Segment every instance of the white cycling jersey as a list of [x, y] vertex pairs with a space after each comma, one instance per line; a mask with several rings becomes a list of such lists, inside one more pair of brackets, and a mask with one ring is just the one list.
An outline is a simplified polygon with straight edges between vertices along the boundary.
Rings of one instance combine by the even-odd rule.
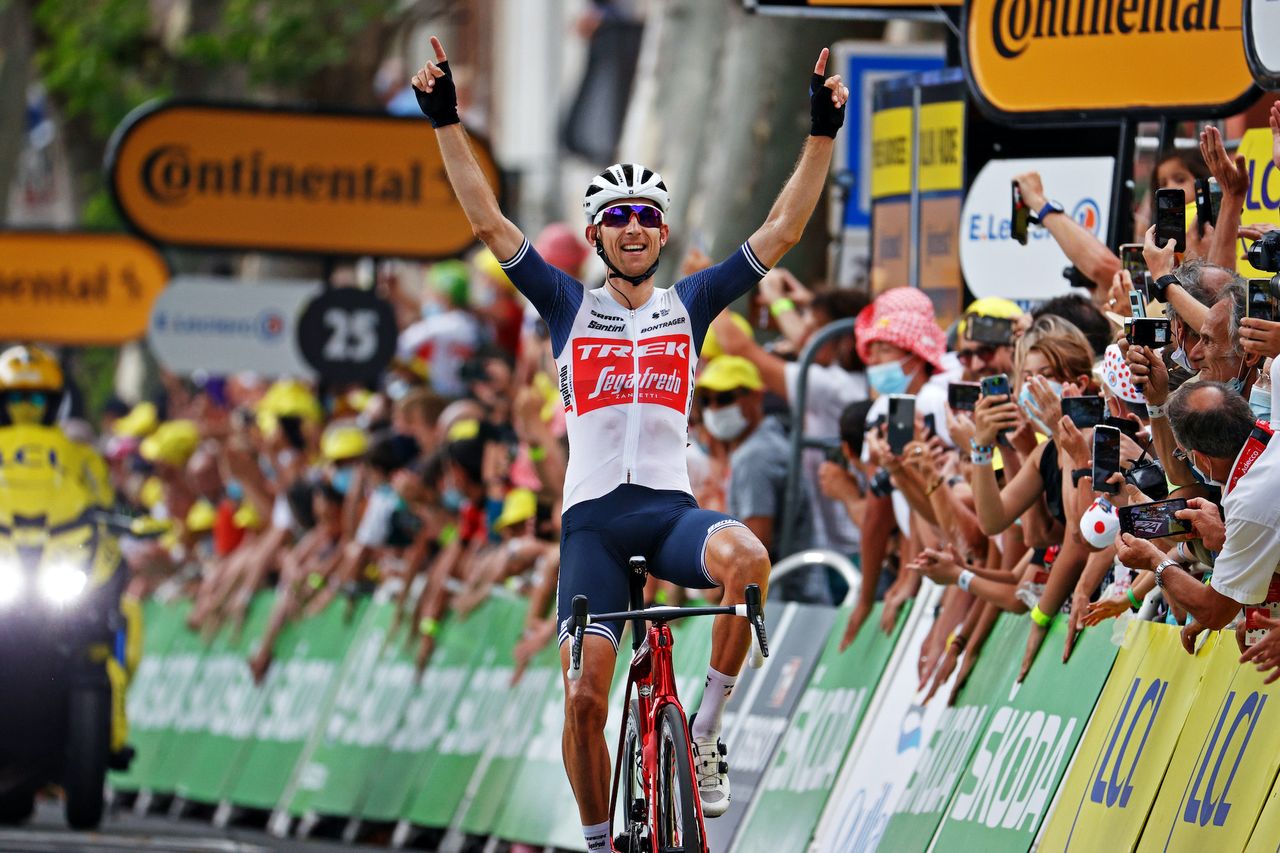
[[746, 243], [725, 262], [682, 279], [669, 289], [656, 289], [646, 303], [631, 310], [620, 305], [604, 287], [588, 291], [581, 283], [545, 262], [526, 240], [514, 257], [501, 264], [514, 284], [533, 304], [550, 329], [560, 392], [565, 409], [569, 452], [563, 507], [604, 496], [624, 482], [659, 489], [691, 492], [685, 451], [697, 356], [711, 320], [768, 272]]

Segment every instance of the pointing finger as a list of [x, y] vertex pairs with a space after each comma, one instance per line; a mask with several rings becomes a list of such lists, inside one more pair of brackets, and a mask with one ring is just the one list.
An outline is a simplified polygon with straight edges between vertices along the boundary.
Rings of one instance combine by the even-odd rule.
[[824, 75], [829, 54], [829, 49], [824, 47], [820, 53], [819, 57], [815, 66], [814, 73], [820, 76]]
[[430, 42], [435, 54], [436, 60], [439, 63], [447, 61], [447, 57], [442, 45], [438, 38], [431, 35]]

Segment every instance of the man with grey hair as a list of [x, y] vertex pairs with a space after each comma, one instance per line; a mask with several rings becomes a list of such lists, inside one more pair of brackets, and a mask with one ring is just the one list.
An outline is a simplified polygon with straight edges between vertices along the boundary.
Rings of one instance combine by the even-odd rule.
[[1174, 393], [1168, 404], [1168, 417], [1177, 440], [1205, 481], [1222, 489], [1222, 508], [1225, 526], [1213, 504], [1200, 498], [1190, 501], [1191, 509], [1178, 512], [1178, 517], [1189, 520], [1209, 550], [1219, 550], [1211, 582], [1207, 586], [1182, 568], [1171, 550], [1167, 555], [1151, 542], [1123, 533], [1118, 541], [1118, 557], [1125, 566], [1154, 572], [1156, 580], [1167, 596], [1190, 613], [1196, 621], [1183, 630], [1183, 644], [1192, 652], [1194, 638], [1202, 629], [1221, 629], [1234, 619], [1243, 607], [1280, 601], [1280, 587], [1274, 576], [1280, 564], [1280, 442], [1273, 443], [1270, 425], [1256, 420], [1245, 398], [1224, 383], [1209, 381], [1187, 384]]
[[[1200, 328], [1200, 338], [1188, 353], [1192, 365], [1199, 371], [1198, 379], [1225, 383], [1247, 399], [1254, 381], [1258, 378], [1262, 357], [1244, 351], [1240, 334], [1240, 323], [1246, 317], [1247, 295], [1247, 282], [1236, 275], [1217, 296]], [[1269, 418], [1269, 411], [1262, 414]]]

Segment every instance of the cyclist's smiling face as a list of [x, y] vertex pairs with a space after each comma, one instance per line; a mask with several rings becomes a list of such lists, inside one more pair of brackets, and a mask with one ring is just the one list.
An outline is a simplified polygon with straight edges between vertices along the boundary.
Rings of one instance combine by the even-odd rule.
[[[656, 227], [645, 227], [640, 224], [639, 217], [634, 211], [628, 218], [625, 225], [606, 224], [607, 216], [597, 224], [587, 226], [586, 237], [589, 244], [595, 245], [597, 234], [608, 257], [622, 272], [628, 275], [640, 275], [650, 268], [656, 260], [669, 235], [668, 225], [663, 221]], [[656, 208], [652, 203], [644, 199], [637, 199], [633, 204]], [[616, 207], [627, 208], [627, 204], [620, 203], [605, 209], [610, 210]]]

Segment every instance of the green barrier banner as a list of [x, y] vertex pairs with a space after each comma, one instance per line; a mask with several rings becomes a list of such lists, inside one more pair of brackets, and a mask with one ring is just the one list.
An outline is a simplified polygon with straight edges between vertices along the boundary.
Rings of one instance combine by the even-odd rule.
[[227, 625], [218, 633], [201, 660], [198, 675], [191, 689], [193, 714], [187, 720], [189, 727], [182, 730], [181, 749], [189, 755], [179, 777], [176, 793], [189, 800], [210, 803], [219, 802], [238, 769], [255, 720], [260, 712], [262, 692], [253, 684], [247, 661], [253, 641], [265, 630], [274, 604], [274, 594], [262, 593], [255, 596], [248, 609], [242, 630]]
[[[871, 695], [908, 620], [911, 604], [903, 608], [892, 636], [871, 628], [861, 632], [853, 644], [843, 653], [838, 649], [852, 606], [840, 609], [819, 662], [784, 735], [779, 749], [763, 780], [760, 793], [739, 834], [735, 849], [744, 853], [804, 853], [810, 840], [803, 827], [815, 827], [831, 792], [844, 758], [866, 711]], [[882, 604], [876, 604], [866, 624], [878, 627]]]
[[184, 622], [191, 608], [190, 601], [168, 606], [149, 598], [143, 605], [143, 655], [129, 689], [126, 706], [129, 723], [129, 742], [137, 751], [128, 773], [111, 773], [110, 783], [116, 790], [131, 791], [152, 787], [151, 778], [165, 741], [165, 736], [171, 729], [176, 716], [177, 700], [182, 694], [182, 683], [190, 679], [190, 671], [175, 680], [175, 667], [170, 662], [170, 650], [177, 635], [184, 630]]
[[286, 791], [283, 801], [289, 813], [296, 816], [305, 814], [346, 815], [358, 813], [361, 800], [398, 726], [401, 713], [415, 685], [413, 662], [399, 659], [386, 640], [396, 610], [393, 602], [374, 600], [361, 624], [344, 663], [332, 709], [314, 749], [300, 757], [295, 791]]
[[1132, 619], [1128, 625], [1122, 647], [1077, 750], [1077, 758], [1061, 787], [1058, 801], [1045, 826], [1038, 848], [1043, 851], [1118, 849], [1131, 850], [1137, 842], [1164, 777], [1186, 717], [1199, 690], [1202, 675], [1219, 636], [1213, 633], [1196, 656], [1187, 655], [1181, 645], [1177, 627]]
[[477, 609], [493, 612], [485, 641], [457, 705], [447, 712], [448, 726], [439, 739], [435, 760], [427, 766], [417, 793], [405, 814], [405, 819], [422, 826], [447, 827], [458, 811], [469, 781], [489, 743], [496, 736], [510, 693], [509, 685], [514, 665], [512, 651], [523, 625], [525, 603], [492, 597]]
[[[438, 745], [449, 724], [448, 710], [457, 706], [469, 681], [475, 658], [486, 640], [493, 614], [492, 610], [481, 607], [464, 621], [452, 617], [442, 620], [437, 645], [427, 667], [405, 703], [396, 731], [389, 740], [387, 750], [379, 762], [359, 814], [362, 819], [374, 822], [395, 822], [404, 815], [427, 769], [436, 757]], [[389, 650], [397, 663], [413, 667], [418, 638], [416, 631], [406, 624], [400, 633], [390, 638]]]
[[249, 733], [252, 738], [224, 796], [234, 804], [259, 809], [272, 809], [278, 804], [308, 739], [316, 732], [330, 709], [340, 668], [369, 603], [368, 599], [360, 599], [352, 608], [347, 601], [339, 599], [318, 615], [293, 624], [281, 636], [278, 644], [281, 654], [261, 692], [261, 709]]
[[1067, 632], [1066, 619], [1058, 618], [1048, 632], [1040, 656], [1021, 685], [1014, 685], [1003, 701], [999, 700], [933, 843], [939, 850], [960, 849], [1026, 852], [1032, 844], [1111, 669], [1118, 650], [1110, 641], [1110, 630], [1087, 630], [1077, 641], [1068, 663], [1062, 665], [1057, 650], [1063, 647]]
[[1280, 684], [1263, 685], [1264, 678], [1251, 665], [1239, 666], [1239, 650], [1230, 632], [1223, 632], [1206, 664], [1205, 673], [1139, 844], [1139, 851], [1174, 851], [1241, 850], [1246, 847], [1280, 767]]
[[879, 846], [880, 850], [925, 850], [929, 845], [966, 767], [1001, 697], [1008, 696], [1020, 667], [1028, 630], [1028, 619], [1002, 613], [984, 644], [968, 681], [958, 696], [955, 706], [946, 708], [886, 826]]

